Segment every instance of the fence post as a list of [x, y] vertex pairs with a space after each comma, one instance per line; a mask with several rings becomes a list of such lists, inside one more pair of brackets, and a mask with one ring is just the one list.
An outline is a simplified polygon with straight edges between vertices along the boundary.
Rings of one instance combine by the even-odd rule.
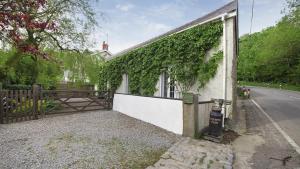
[[43, 92], [42, 93], [43, 88], [41, 86], [39, 89], [39, 95], [40, 103], [39, 107], [40, 105], [39, 110], [41, 114], [41, 118], [44, 118], [45, 116], [45, 110], [43, 108], [43, 103], [44, 105], [43, 101], [44, 103]]
[[3, 117], [4, 113], [3, 104], [3, 96], [2, 87], [2, 83], [0, 83], [0, 124], [4, 123]]
[[38, 110], [38, 106], [39, 98], [40, 87], [37, 85], [33, 85], [32, 89], [33, 87], [33, 110], [34, 118], [37, 119], [38, 119], [38, 112], [39, 114]]

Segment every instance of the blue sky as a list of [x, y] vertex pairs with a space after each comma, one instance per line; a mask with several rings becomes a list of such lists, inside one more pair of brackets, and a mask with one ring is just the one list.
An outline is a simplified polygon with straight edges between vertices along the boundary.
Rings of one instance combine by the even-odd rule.
[[[99, 23], [99, 28], [96, 29], [92, 36], [96, 42], [95, 49], [99, 49], [102, 43], [102, 41], [107, 39], [106, 34], [108, 34], [109, 49], [112, 53], [116, 53], [127, 48], [170, 30], [202, 16], [230, 2], [230, 0], [98, 0], [96, 3], [95, 0], [91, 0], [94, 8], [97, 14], [97, 19]], [[255, 5], [253, 25], [253, 32], [259, 31], [269, 26], [275, 25], [278, 20], [282, 17], [281, 11], [285, 5], [285, 0], [255, 0]], [[251, 6], [252, 0], [239, 0], [240, 34], [249, 33], [250, 26]], [[99, 15], [103, 13], [103, 18]]]

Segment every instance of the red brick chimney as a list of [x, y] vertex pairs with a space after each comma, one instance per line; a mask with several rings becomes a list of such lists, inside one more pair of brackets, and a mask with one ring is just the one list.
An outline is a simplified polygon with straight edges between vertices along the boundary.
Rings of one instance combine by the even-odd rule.
[[102, 48], [102, 50], [108, 51], [108, 43], [107, 45], [105, 41], [103, 41]]

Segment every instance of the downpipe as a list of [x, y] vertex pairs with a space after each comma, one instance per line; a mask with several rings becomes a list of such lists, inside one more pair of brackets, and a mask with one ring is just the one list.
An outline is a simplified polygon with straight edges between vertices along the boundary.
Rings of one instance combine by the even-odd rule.
[[222, 108], [223, 118], [222, 127], [224, 127], [225, 121], [225, 119], [227, 115], [227, 109], [226, 105], [227, 95], [227, 36], [226, 19], [228, 14], [226, 12], [223, 16], [222, 14], [223, 30], [223, 98], [224, 100]]

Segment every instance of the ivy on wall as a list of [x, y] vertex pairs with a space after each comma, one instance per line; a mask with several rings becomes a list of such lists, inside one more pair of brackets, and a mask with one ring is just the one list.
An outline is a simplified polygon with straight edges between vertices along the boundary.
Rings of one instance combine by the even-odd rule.
[[106, 89], [108, 83], [108, 87], [112, 90], [116, 90], [120, 85], [122, 81], [122, 75], [126, 73], [129, 78], [129, 88], [131, 93], [148, 96], [153, 96], [156, 90], [156, 85], [159, 79], [159, 75], [163, 72], [168, 72], [171, 77], [177, 82], [182, 91], [188, 91], [198, 80], [199, 88], [204, 87], [207, 82], [214, 76], [217, 70], [219, 61], [222, 59], [222, 52], [220, 51], [216, 53], [206, 62], [205, 57], [206, 53], [211, 49], [218, 46], [222, 35], [223, 29], [221, 20], [194, 27], [185, 31], [169, 36], [163, 38], [148, 45], [129, 52], [123, 55], [113, 59], [101, 65], [100, 77], [100, 89]]

